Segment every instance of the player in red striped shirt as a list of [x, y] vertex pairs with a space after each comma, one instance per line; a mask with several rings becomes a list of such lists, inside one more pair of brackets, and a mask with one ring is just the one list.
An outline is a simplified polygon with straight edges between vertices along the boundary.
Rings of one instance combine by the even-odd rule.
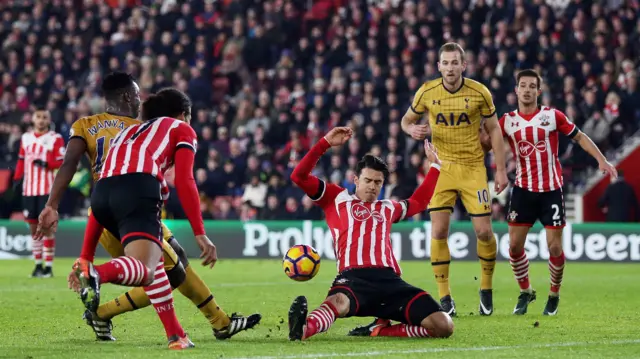
[[[559, 300], [559, 292], [563, 276], [565, 261], [562, 245], [562, 231], [565, 224], [565, 209], [562, 189], [563, 183], [562, 170], [558, 157], [558, 139], [559, 133], [570, 137], [588, 153], [598, 161], [600, 170], [616, 178], [617, 172], [587, 135], [583, 133], [561, 111], [548, 107], [538, 107], [538, 97], [541, 93], [542, 79], [535, 70], [524, 70], [518, 73], [515, 91], [518, 99], [518, 109], [503, 115], [499, 121], [503, 134], [507, 138], [516, 161], [516, 180], [512, 192], [507, 217], [509, 224], [510, 248], [510, 262], [521, 292], [513, 313], [521, 315], [527, 312], [528, 304], [536, 300], [536, 293], [530, 285], [528, 272], [529, 264], [524, 247], [530, 227], [538, 220], [545, 226], [549, 252], [550, 290], [548, 299], [543, 311], [544, 315], [557, 315]], [[486, 141], [483, 146], [487, 148], [491, 145]]]
[[[355, 179], [356, 189], [353, 195], [339, 185], [327, 184], [310, 173], [323, 154], [331, 147], [343, 145], [353, 135], [349, 127], [338, 127], [333, 129], [308, 152], [293, 171], [291, 178], [325, 213], [327, 224], [334, 238], [334, 248], [337, 260], [338, 274], [324, 302], [307, 317], [307, 299], [303, 296], [297, 297], [292, 303], [289, 313], [289, 340], [301, 340], [326, 331], [338, 317], [358, 316], [363, 317], [374, 316], [386, 319], [377, 321], [366, 334], [373, 336], [429, 337], [449, 337], [453, 331], [453, 323], [438, 303], [426, 292], [407, 283], [400, 278], [401, 271], [392, 251], [390, 236], [392, 224], [426, 210], [439, 176], [439, 160], [431, 143], [425, 142], [425, 151], [432, 165], [424, 181], [409, 199], [398, 202], [390, 200], [377, 200], [388, 172], [387, 166], [380, 158], [366, 154], [357, 166]], [[402, 324], [390, 325], [389, 320], [398, 321]]]
[[[193, 346], [177, 319], [174, 309], [171, 286], [164, 269], [161, 242], [163, 237], [160, 220], [161, 207], [168, 194], [166, 183], [163, 176], [165, 171], [175, 164], [175, 183], [179, 198], [196, 237], [196, 242], [203, 252], [203, 265], [213, 266], [217, 259], [216, 248], [206, 236], [200, 209], [199, 198], [193, 175], [194, 156], [197, 145], [195, 132], [189, 125], [191, 114], [191, 102], [185, 94], [175, 89], [164, 89], [148, 98], [142, 105], [142, 123], [128, 127], [119, 133], [110, 148], [104, 163], [100, 180], [96, 184], [91, 200], [92, 211], [87, 227], [81, 255], [75, 264], [70, 280], [70, 286], [80, 292], [81, 298], [88, 310], [95, 312], [99, 303], [100, 284], [109, 283], [143, 287], [165, 327], [170, 349], [185, 349]], [[88, 258], [92, 259], [103, 227], [118, 236], [123, 244], [125, 255], [94, 267]]]
[[[51, 119], [50, 113], [46, 110], [36, 110], [32, 116], [33, 130], [22, 135], [17, 166], [14, 175], [14, 182], [17, 188], [21, 185], [25, 220], [29, 225], [32, 238], [36, 233], [39, 212], [44, 208], [53, 182], [55, 170], [61, 166], [64, 158], [65, 150], [64, 140], [60, 134], [49, 130]], [[41, 241], [32, 240], [32, 251], [36, 265], [30, 277], [53, 277], [52, 266], [55, 248], [55, 239], [53, 235], [48, 235]], [[42, 266], [44, 252], [45, 267]]]

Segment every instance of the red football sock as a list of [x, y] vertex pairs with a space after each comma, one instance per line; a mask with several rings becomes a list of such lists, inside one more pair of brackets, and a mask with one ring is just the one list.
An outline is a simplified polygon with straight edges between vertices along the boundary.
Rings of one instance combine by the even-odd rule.
[[529, 272], [529, 263], [528, 259], [524, 250], [522, 250], [522, 253], [515, 253], [510, 251], [510, 263], [515, 277], [520, 287], [521, 291], [526, 291], [530, 289]]
[[43, 256], [43, 241], [37, 241], [32, 239], [32, 252], [36, 265], [41, 264], [42, 264]]
[[146, 281], [149, 276], [154, 274], [150, 272], [142, 262], [135, 258], [128, 256], [123, 256], [121, 257], [115, 258], [106, 263], [94, 267], [99, 275], [101, 284], [108, 283], [118, 284], [128, 286], [139, 286]]
[[54, 237], [50, 237], [48, 238], [44, 238], [43, 241], [43, 251], [45, 264], [47, 267], [51, 267], [53, 263], [54, 256], [55, 250], [55, 239]]
[[558, 257], [550, 256], [549, 259], [549, 263], [550, 279], [551, 285], [550, 290], [552, 294], [558, 295], [560, 288], [563, 276], [564, 267], [565, 261], [565, 257], [563, 251]]
[[327, 331], [335, 321], [338, 314], [337, 310], [332, 303], [325, 301], [320, 307], [311, 312], [306, 321], [306, 325], [303, 338], [304, 339], [308, 338], [316, 334]]
[[175, 314], [174, 303], [172, 295], [172, 289], [165, 271], [164, 268], [163, 258], [161, 256], [159, 263], [155, 269], [154, 280], [150, 286], [144, 287], [144, 289], [162, 322], [166, 332], [167, 338], [177, 335], [181, 338], [185, 336], [184, 331]]
[[404, 324], [398, 324], [380, 329], [378, 336], [399, 337], [430, 337], [432, 336], [427, 329], [420, 326], [415, 326]]
[[103, 230], [103, 226], [96, 220], [92, 212], [89, 216], [85, 232], [83, 244], [81, 252], [80, 257], [89, 261], [93, 262], [95, 255], [96, 248]]

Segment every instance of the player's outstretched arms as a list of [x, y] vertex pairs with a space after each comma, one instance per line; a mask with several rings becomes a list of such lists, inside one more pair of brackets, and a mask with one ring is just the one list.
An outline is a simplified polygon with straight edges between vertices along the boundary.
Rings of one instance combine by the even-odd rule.
[[425, 152], [427, 158], [431, 164], [431, 167], [424, 180], [421, 184], [415, 191], [411, 197], [406, 200], [407, 204], [407, 214], [403, 217], [410, 217], [418, 213], [420, 213], [426, 210], [434, 192], [439, 176], [441, 163], [437, 155], [437, 151], [433, 145], [429, 141], [425, 140], [424, 144]]
[[577, 143], [598, 162], [599, 170], [615, 179], [618, 177], [617, 169], [611, 164], [601, 152], [589, 136], [580, 131], [579, 130], [573, 138], [573, 140]]
[[294, 169], [290, 177], [292, 181], [299, 187], [311, 198], [317, 198], [320, 187], [320, 180], [315, 176], [310, 174], [323, 154], [332, 146], [339, 146], [347, 142], [353, 134], [352, 128], [346, 127], [336, 127], [330, 131], [311, 148], [309, 152], [305, 155]]
[[200, 258], [204, 259], [201, 265], [213, 267], [217, 261], [217, 250], [214, 244], [208, 238], [205, 233], [203, 220], [200, 210], [200, 199], [195, 180], [193, 176], [193, 167], [195, 154], [192, 148], [183, 147], [177, 150], [175, 156], [175, 186], [179, 199], [194, 233], [196, 241], [202, 252]]
[[82, 138], [74, 137], [69, 141], [63, 161], [56, 175], [45, 207], [39, 216], [37, 229], [34, 239], [39, 240], [46, 234], [55, 232], [58, 221], [58, 214], [57, 210], [63, 195], [76, 172], [80, 161], [87, 148], [87, 144]]

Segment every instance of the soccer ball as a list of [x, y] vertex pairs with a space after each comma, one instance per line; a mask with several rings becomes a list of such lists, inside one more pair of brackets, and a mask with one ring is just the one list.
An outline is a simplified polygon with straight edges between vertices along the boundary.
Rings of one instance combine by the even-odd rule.
[[307, 245], [295, 245], [290, 248], [284, 256], [282, 265], [285, 273], [291, 279], [298, 281], [307, 281], [313, 278], [318, 273], [320, 266], [320, 256], [315, 249]]

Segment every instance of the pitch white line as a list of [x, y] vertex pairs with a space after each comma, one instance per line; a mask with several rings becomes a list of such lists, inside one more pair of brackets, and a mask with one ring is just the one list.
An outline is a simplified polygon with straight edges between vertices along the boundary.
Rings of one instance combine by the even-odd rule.
[[[270, 286], [293, 285], [299, 282], [289, 281], [287, 282], [248, 282], [226, 283], [221, 283], [217, 284], [213, 283], [211, 285], [213, 288], [218, 287], [251, 287], [266, 286]], [[327, 283], [321, 283], [325, 285]]]
[[320, 353], [277, 356], [241, 357], [234, 357], [226, 359], [295, 359], [318, 358], [347, 357], [361, 357], [388, 355], [433, 353], [446, 352], [453, 352], [494, 351], [516, 349], [554, 348], [561, 347], [593, 346], [594, 345], [613, 345], [636, 344], [640, 344], [640, 339], [632, 340], [607, 341], [603, 342], [576, 342], [554, 343], [527, 345], [501, 346], [477, 347], [462, 347], [411, 349], [409, 350], [393, 350], [379, 351], [336, 353]]
[[[212, 288], [233, 287], [253, 287], [276, 286], [286, 286], [299, 284], [297, 283], [299, 282], [290, 281], [286, 282], [233, 282], [212, 284]], [[47, 292], [58, 292], [69, 291], [69, 289], [65, 287], [40, 287], [37, 282], [32, 285], [26, 285], [3, 288], [0, 287], [0, 291], [5, 292], [26, 292], [30, 291]], [[326, 286], [326, 283], [322, 282], [310, 283], [306, 285], [322, 285]]]

